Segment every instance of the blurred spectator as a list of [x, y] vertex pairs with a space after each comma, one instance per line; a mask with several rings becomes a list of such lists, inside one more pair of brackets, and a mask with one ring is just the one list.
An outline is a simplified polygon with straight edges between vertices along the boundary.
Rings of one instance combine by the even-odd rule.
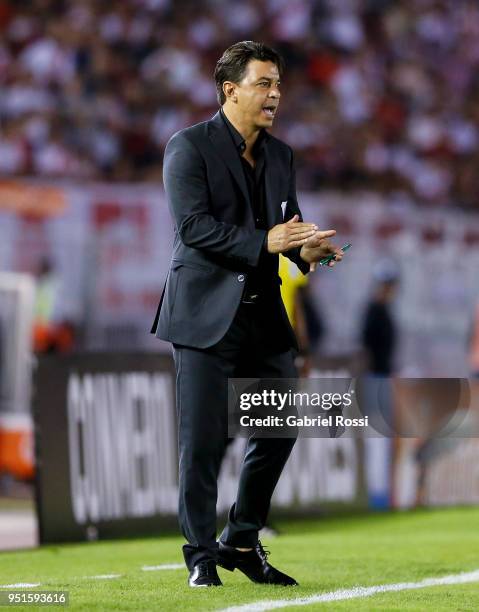
[[311, 358], [311, 348], [304, 305], [301, 292], [303, 288], [307, 286], [308, 282], [308, 277], [301, 272], [294, 263], [284, 256], [280, 255], [279, 260], [279, 275], [281, 279], [281, 294], [282, 298], [288, 318], [295, 332], [298, 344], [299, 353], [296, 359], [296, 364], [300, 377], [306, 377], [309, 375], [312, 365]]
[[366, 309], [362, 326], [362, 342], [367, 358], [367, 376], [360, 379], [360, 391], [362, 395], [362, 409], [368, 417], [372, 428], [382, 436], [378, 438], [369, 438], [365, 440], [366, 476], [369, 501], [372, 508], [383, 509], [389, 507], [389, 492], [387, 484], [390, 478], [390, 466], [389, 462], [391, 442], [390, 436], [394, 431], [394, 397], [391, 377], [394, 373], [394, 358], [397, 347], [398, 330], [391, 308], [391, 304], [396, 294], [399, 281], [398, 270], [395, 263], [389, 260], [377, 261], [373, 271], [374, 284], [371, 299]]
[[479, 110], [479, 3], [475, 0], [269, 0], [237, 2], [233, 0], [111, 0], [4, 0], [0, 14], [0, 173], [8, 175], [33, 175], [130, 181], [160, 181], [163, 147], [172, 133], [188, 124], [208, 118], [217, 108], [211, 73], [222, 48], [242, 38], [263, 40], [276, 46], [288, 62], [283, 91], [286, 101], [275, 125], [275, 133], [289, 141], [296, 151], [299, 187], [305, 189], [324, 187], [351, 189], [366, 186], [384, 193], [409, 192], [420, 204], [440, 206], [453, 204], [468, 208], [478, 208]]
[[44, 258], [39, 262], [36, 278], [36, 291], [34, 311], [34, 327], [33, 334], [34, 350], [37, 352], [47, 352], [52, 344], [53, 330], [55, 323], [55, 309], [58, 292], [58, 279], [52, 264], [49, 259]]
[[47, 258], [43, 258], [39, 264], [36, 276], [36, 294], [34, 312], [33, 343], [34, 351], [38, 353], [69, 352], [74, 348], [76, 337], [76, 327], [72, 321], [58, 318], [59, 278], [51, 261]]
[[397, 327], [391, 309], [391, 305], [396, 293], [399, 279], [395, 263], [385, 260], [377, 263], [373, 273], [375, 283], [371, 300], [367, 306], [362, 327], [362, 343], [368, 357], [368, 370], [372, 375], [391, 376], [394, 370], [394, 356], [397, 346]]

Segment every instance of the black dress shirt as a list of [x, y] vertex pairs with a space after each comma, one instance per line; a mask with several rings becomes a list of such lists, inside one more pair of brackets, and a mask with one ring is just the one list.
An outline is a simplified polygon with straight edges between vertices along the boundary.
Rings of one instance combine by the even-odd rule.
[[[269, 134], [261, 129], [252, 151], [255, 164], [254, 168], [243, 156], [246, 146], [245, 140], [227, 118], [221, 110], [222, 117], [228, 127], [242, 164], [247, 185], [256, 229], [267, 230], [265, 182], [265, 167], [266, 163], [264, 147]], [[257, 295], [265, 298], [265, 290], [273, 281], [272, 275], [277, 276], [269, 264], [266, 241], [266, 237], [261, 258], [258, 267], [249, 273], [245, 289], [244, 296]]]

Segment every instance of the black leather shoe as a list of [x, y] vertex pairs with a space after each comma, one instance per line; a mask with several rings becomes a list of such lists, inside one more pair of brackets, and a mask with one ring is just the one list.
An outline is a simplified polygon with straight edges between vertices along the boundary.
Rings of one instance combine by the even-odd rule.
[[270, 551], [265, 550], [259, 540], [254, 549], [250, 551], [244, 552], [239, 551], [235, 548], [219, 542], [219, 547], [217, 563], [219, 566], [227, 570], [232, 571], [237, 568], [247, 576], [252, 581], [256, 583], [269, 584], [273, 584], [285, 586], [294, 586], [299, 584], [293, 578], [283, 573], [272, 566], [266, 561]]
[[222, 583], [217, 573], [215, 560], [206, 560], [198, 563], [190, 573], [188, 583], [190, 587], [201, 587], [222, 586]]

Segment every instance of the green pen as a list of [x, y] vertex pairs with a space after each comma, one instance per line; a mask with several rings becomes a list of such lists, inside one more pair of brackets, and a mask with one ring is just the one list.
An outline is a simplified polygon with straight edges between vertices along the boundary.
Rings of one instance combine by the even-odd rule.
[[[319, 261], [319, 265], [322, 266], [326, 265], [331, 261], [335, 259], [335, 254], [332, 254]], [[345, 251], [349, 249], [352, 245], [348, 243], [341, 247], [341, 251]]]

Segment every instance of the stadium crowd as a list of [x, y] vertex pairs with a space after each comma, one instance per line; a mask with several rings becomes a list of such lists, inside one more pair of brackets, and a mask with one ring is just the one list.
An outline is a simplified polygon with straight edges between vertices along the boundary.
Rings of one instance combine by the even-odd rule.
[[228, 45], [242, 39], [262, 40], [276, 47], [287, 61], [282, 107], [273, 132], [293, 145], [297, 158], [299, 187], [314, 190], [325, 186], [346, 189], [369, 187], [385, 193], [403, 193], [424, 205], [457, 205], [471, 209], [479, 207], [479, 3], [475, 0], [219, 0], [6, 0], [0, 4], [0, 176], [28, 175], [123, 181], [160, 181], [163, 148], [174, 131], [210, 116], [218, 108], [212, 74], [216, 60]]

